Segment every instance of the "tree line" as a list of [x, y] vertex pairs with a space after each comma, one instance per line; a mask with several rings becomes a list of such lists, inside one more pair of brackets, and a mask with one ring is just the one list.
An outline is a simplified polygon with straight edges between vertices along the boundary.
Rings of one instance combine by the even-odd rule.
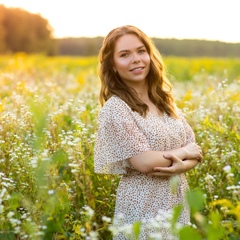
[[[202, 57], [240, 57], [240, 43], [227, 43], [218, 41], [196, 40], [186, 39], [182, 40], [176, 39], [170, 39], [152, 38], [152, 39], [156, 46], [163, 55], [168, 56]], [[82, 55], [80, 56], [96, 55], [98, 52], [103, 40], [103, 37], [97, 37], [95, 38], [69, 38], [57, 39], [58, 51], [58, 55]]]
[[7, 8], [3, 5], [0, 5], [0, 53], [2, 54], [20, 52], [32, 53], [39, 52], [49, 55], [53, 55], [57, 53], [57, 49], [56, 40], [52, 36], [52, 29], [47, 20], [43, 18], [37, 14], [33, 14], [21, 9], [17, 8]]
[[[52, 35], [53, 30], [46, 19], [37, 14], [33, 14], [18, 8], [7, 8], [3, 5], [0, 5], [0, 54], [20, 52], [33, 53], [42, 53], [50, 55], [88, 56], [97, 55], [101, 46], [104, 37], [87, 38], [85, 37], [77, 38], [67, 38], [55, 39]], [[186, 39], [182, 40], [176, 39], [170, 39], [152, 38], [156, 46], [163, 55], [167, 56], [171, 55], [174, 56], [197, 57], [240, 57], [240, 43], [227, 43], [218, 41], [196, 40]]]

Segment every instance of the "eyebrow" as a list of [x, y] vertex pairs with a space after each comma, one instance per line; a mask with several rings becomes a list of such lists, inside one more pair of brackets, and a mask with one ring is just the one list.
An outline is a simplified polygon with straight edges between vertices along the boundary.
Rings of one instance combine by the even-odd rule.
[[[147, 48], [143, 45], [142, 45], [138, 47], [137, 46], [137, 50], [141, 49], [142, 48]], [[117, 53], [127, 52], [131, 51], [129, 50], [121, 50]]]

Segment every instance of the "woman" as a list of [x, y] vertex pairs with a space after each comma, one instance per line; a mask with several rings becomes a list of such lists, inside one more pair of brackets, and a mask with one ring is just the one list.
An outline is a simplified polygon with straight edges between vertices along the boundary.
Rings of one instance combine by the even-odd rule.
[[[185, 205], [178, 221], [182, 224], [189, 224], [190, 218], [184, 195], [188, 187], [184, 173], [197, 165], [202, 159], [201, 149], [195, 144], [193, 131], [186, 122], [180, 110], [175, 106], [173, 97], [171, 93], [171, 86], [166, 77], [164, 65], [160, 54], [149, 37], [136, 27], [127, 25], [112, 30], [105, 38], [99, 54], [99, 75], [101, 80], [100, 101], [102, 107], [99, 114], [99, 129], [97, 135], [95, 147], [95, 172], [107, 174], [122, 174], [117, 192], [114, 221], [117, 227], [122, 220], [125, 225], [139, 221], [143, 222], [140, 239], [146, 239], [153, 230], [145, 226], [160, 213], [167, 212], [175, 206], [181, 204]], [[179, 185], [174, 193], [171, 189], [171, 178], [174, 174], [179, 176]], [[162, 230], [163, 239], [168, 239], [170, 232]], [[125, 239], [124, 235], [120, 234], [114, 239]]]

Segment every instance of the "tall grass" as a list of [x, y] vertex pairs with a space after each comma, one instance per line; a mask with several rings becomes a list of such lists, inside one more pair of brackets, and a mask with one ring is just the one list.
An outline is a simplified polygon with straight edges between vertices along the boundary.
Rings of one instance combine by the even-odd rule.
[[[99, 106], [98, 101], [99, 81], [96, 74], [97, 64], [97, 57], [87, 58], [55, 57], [49, 58], [43, 56], [16, 54], [16, 55], [0, 57], [0, 200], [0, 239], [105, 239], [110, 239], [116, 230], [111, 225], [119, 176], [103, 175], [95, 174], [93, 170], [93, 152]], [[173, 83], [177, 104], [184, 112], [188, 121], [194, 130], [197, 142], [202, 146], [204, 157], [203, 163], [187, 173], [188, 182], [193, 191], [189, 193], [189, 201], [192, 211], [192, 225], [178, 230], [173, 218], [171, 227], [183, 239], [195, 238], [200, 239], [237, 239], [240, 234], [240, 136], [239, 132], [240, 100], [239, 71], [240, 59], [179, 59], [173, 58], [165, 58]], [[137, 223], [133, 226], [137, 235], [140, 227]], [[129, 225], [120, 229], [127, 234]], [[174, 213], [177, 217], [177, 208]]]

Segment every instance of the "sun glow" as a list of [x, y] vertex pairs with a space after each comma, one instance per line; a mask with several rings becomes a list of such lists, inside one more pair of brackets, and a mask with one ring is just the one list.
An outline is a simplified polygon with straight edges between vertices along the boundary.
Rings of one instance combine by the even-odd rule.
[[151, 0], [146, 4], [141, 4], [136, 0], [124, 0], [120, 1], [106, 0], [98, 1], [100, 0], [81, 1], [77, 0], [61, 1], [42, 1], [20, 0], [0, 0], [0, 4], [3, 4], [7, 7], [19, 7], [33, 13], [39, 13], [43, 17], [47, 19], [54, 30], [54, 37], [79, 37], [84, 36], [89, 37], [100, 36], [104, 36], [113, 28], [126, 24], [135, 25], [152, 37], [169, 38], [177, 38], [181, 39], [186, 38], [197, 39], [216, 40], [228, 42], [240, 42], [240, 35], [236, 34], [238, 27], [239, 17], [238, 8], [238, 0], [226, 0], [218, 1], [200, 0], [196, 1], [186, 0], [172, 0], [161, 2], [158, 0]]

